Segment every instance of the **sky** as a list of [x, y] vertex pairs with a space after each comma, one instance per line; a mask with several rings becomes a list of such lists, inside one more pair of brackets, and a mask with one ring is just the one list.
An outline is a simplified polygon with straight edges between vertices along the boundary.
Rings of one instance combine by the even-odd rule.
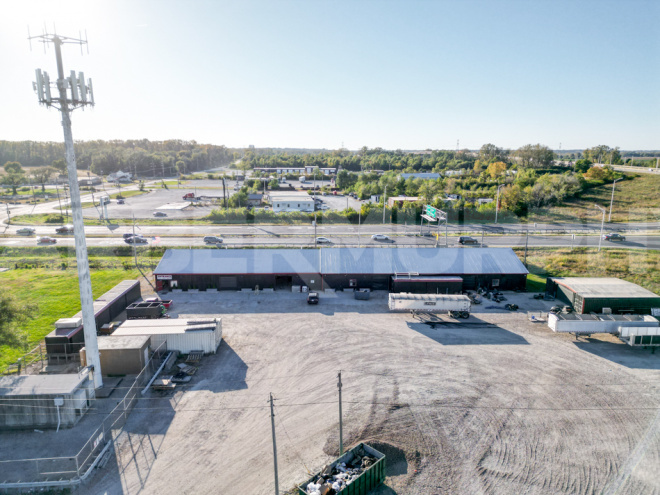
[[82, 71], [94, 81], [95, 108], [75, 111], [72, 118], [74, 139], [181, 139], [233, 147], [258, 147], [428, 149], [477, 149], [487, 142], [511, 149], [538, 142], [554, 149], [580, 149], [601, 144], [624, 149], [660, 149], [660, 1], [632, 0], [509, 0], [339, 1], [101, 0], [0, 0], [0, 92], [4, 97], [0, 109], [0, 140], [63, 141], [59, 112], [39, 105], [32, 87], [36, 67], [56, 75], [55, 50], [27, 40], [28, 26], [33, 36], [47, 29], [69, 37], [87, 36], [89, 53], [74, 44], [63, 47], [64, 69]]

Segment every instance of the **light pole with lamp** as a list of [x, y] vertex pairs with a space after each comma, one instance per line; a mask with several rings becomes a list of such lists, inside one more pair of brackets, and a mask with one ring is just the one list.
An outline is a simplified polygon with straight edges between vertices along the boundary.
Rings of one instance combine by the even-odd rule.
[[504, 184], [497, 186], [497, 192], [496, 207], [496, 211], [495, 222], [497, 225], [498, 221], [499, 201], [500, 193], [500, 189], [503, 187], [505, 187], [505, 184]]
[[613, 185], [611, 199], [609, 213], [608, 222], [611, 222], [612, 211], [613, 203], [613, 199], [614, 195], [615, 187], [616, 182], [623, 179], [623, 177], [614, 180]]
[[603, 232], [605, 217], [607, 210], [601, 206], [596, 204], [595, 206], [600, 210], [602, 211], [602, 217], [601, 228], [600, 232], [598, 248], [598, 253], [601, 249], [601, 245], [603, 234]]

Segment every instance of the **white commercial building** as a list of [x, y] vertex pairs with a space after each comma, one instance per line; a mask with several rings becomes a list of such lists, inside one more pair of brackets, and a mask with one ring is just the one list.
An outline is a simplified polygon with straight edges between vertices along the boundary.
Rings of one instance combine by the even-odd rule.
[[291, 212], [295, 211], [310, 212], [314, 212], [315, 210], [314, 198], [306, 193], [305, 192], [293, 192], [274, 192], [270, 193], [269, 198], [274, 212]]

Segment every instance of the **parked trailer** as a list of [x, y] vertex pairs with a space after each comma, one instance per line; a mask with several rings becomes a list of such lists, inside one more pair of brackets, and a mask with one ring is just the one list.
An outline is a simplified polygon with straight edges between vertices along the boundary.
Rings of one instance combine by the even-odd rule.
[[[384, 482], [386, 475], [386, 456], [368, 445], [361, 443], [340, 457], [321, 471], [314, 475], [306, 482], [298, 486], [298, 495], [308, 495], [328, 492], [327, 488], [323, 487], [319, 490], [315, 490], [312, 485], [320, 485], [316, 483], [322, 476], [325, 480], [333, 481], [333, 477], [331, 473], [342, 471], [336, 468], [343, 463], [347, 465], [353, 465], [365, 456], [377, 459], [376, 461], [365, 469], [358, 477], [354, 479], [339, 492], [342, 495], [364, 495], [377, 486]], [[333, 493], [337, 493], [336, 489]]]
[[601, 314], [556, 314], [550, 313], [548, 317], [548, 325], [554, 332], [561, 333], [572, 333], [577, 335], [606, 334], [619, 334], [621, 328], [630, 327], [660, 327], [660, 322], [655, 318], [648, 315], [623, 315]]
[[465, 295], [432, 294], [392, 293], [389, 296], [389, 310], [394, 311], [437, 312], [447, 312], [453, 317], [457, 317], [468, 318], [471, 308], [471, 301], [469, 297]]
[[158, 302], [143, 302], [139, 303], [134, 303], [128, 306], [126, 310], [127, 315], [127, 319], [149, 319], [160, 318], [165, 314], [166, 310], [162, 303]]
[[660, 327], [622, 327], [619, 336], [620, 340], [631, 346], [651, 346], [655, 347], [660, 346]]

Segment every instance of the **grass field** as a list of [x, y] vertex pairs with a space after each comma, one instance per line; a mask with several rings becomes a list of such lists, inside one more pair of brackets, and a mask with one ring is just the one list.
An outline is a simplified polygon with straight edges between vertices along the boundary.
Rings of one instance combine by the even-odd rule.
[[[579, 248], [572, 251], [568, 248], [537, 248], [528, 250], [528, 269], [530, 273], [527, 286], [529, 291], [543, 291], [545, 286], [545, 278], [549, 276], [568, 276], [613, 277], [620, 278], [637, 284], [655, 293], [660, 295], [660, 251], [643, 250], [610, 249], [602, 250], [599, 254], [595, 248]], [[519, 257], [523, 259], [524, 249], [514, 249]]]
[[[63, 317], [70, 317], [80, 311], [80, 304], [77, 272], [72, 269], [63, 270], [51, 269], [19, 269], [0, 273], [0, 280], [3, 289], [9, 292], [22, 302], [35, 301], [38, 305], [38, 310], [35, 319], [31, 320], [22, 330], [26, 332], [29, 343], [27, 349], [22, 349], [5, 346], [0, 346], [0, 370], [17, 360], [25, 351], [34, 348], [54, 327], [54, 322]], [[92, 270], [91, 274], [93, 291], [93, 297], [98, 297], [113, 287], [119, 282], [126, 279], [135, 279], [141, 274], [136, 270]]]
[[[643, 174], [630, 179], [617, 182], [615, 192], [612, 213], [612, 222], [635, 222], [658, 221], [660, 217], [660, 176]], [[528, 222], [537, 222], [566, 221], [570, 222], [581, 221], [599, 222], [602, 218], [602, 213], [593, 205], [598, 204], [608, 209], [608, 214], [612, 191], [612, 183], [590, 189], [584, 192], [581, 197], [567, 201], [565, 205], [542, 209], [533, 212], [527, 217]]]

